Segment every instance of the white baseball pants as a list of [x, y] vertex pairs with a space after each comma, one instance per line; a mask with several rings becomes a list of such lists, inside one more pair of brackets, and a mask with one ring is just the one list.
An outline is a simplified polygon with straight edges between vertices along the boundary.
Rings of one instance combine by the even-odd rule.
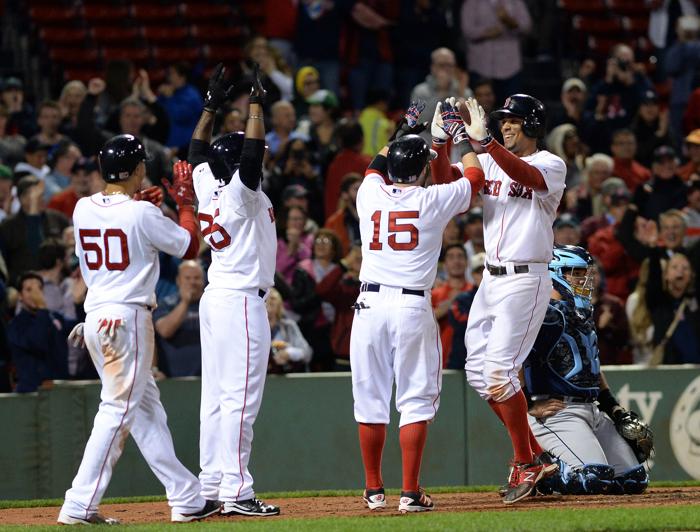
[[577, 468], [587, 464], [606, 464], [614, 467], [616, 476], [622, 474], [639, 464], [632, 450], [616, 430], [613, 421], [593, 403], [567, 403], [566, 408], [547, 418], [540, 421], [528, 414], [528, 420], [533, 433], [542, 447], [572, 467]]
[[517, 393], [521, 388], [518, 374], [534, 343], [546, 313], [553, 285], [545, 264], [530, 265], [531, 273], [525, 273], [495, 276], [484, 270], [483, 279], [474, 299], [469, 315], [466, 336], [467, 355], [465, 369], [469, 384], [486, 400], [505, 401]]
[[396, 408], [401, 413], [399, 426], [433, 419], [439, 406], [440, 392], [442, 381], [442, 356], [439, 330], [435, 321], [431, 304], [430, 291], [425, 291], [425, 297], [402, 293], [402, 289], [382, 285], [379, 292], [361, 292], [356, 303], [369, 307], [355, 311], [351, 333], [350, 352], [355, 419], [359, 423], [389, 424], [390, 418], [390, 404], [394, 379], [396, 383]]
[[253, 437], [253, 426], [261, 404], [271, 344], [271, 334], [264, 301], [255, 290], [246, 291], [218, 289], [207, 289], [200, 302], [200, 331], [202, 347], [202, 390], [200, 416], [200, 479], [203, 497], [228, 502], [250, 499], [254, 496], [253, 479], [248, 469]]
[[[122, 452], [127, 436], [131, 433], [148, 465], [166, 489], [166, 494], [173, 513], [192, 513], [201, 509], [205, 503], [196, 477], [182, 465], [176, 457], [165, 411], [160, 401], [160, 394], [151, 372], [154, 349], [154, 334], [151, 312], [138, 305], [108, 305], [87, 314], [84, 329], [85, 342], [102, 382], [101, 400], [79, 469], [71, 487], [66, 493], [62, 511], [74, 517], [87, 518], [96, 512], [110, 481], [114, 467]], [[113, 338], [107, 337], [103, 319], [122, 319], [124, 324], [117, 328]]]

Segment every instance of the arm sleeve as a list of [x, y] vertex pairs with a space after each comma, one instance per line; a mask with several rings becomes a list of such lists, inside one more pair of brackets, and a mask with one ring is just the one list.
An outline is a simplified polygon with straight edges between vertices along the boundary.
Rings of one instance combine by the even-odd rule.
[[200, 164], [209, 162], [208, 154], [210, 145], [205, 141], [197, 139], [192, 139], [190, 143], [188, 154], [188, 162], [195, 168]]
[[498, 165], [510, 178], [524, 186], [532, 188], [538, 192], [554, 193], [562, 191], [565, 185], [566, 166], [564, 162], [553, 158], [536, 165], [531, 165], [509, 151], [502, 145], [493, 139], [486, 147], [487, 151]]
[[661, 261], [661, 248], [654, 249], [649, 258], [649, 269], [647, 286], [645, 298], [646, 305], [649, 309], [653, 309], [663, 304], [663, 285]]
[[265, 148], [265, 141], [262, 139], [252, 139], [246, 138], [243, 143], [239, 172], [242, 183], [248, 188], [255, 191], [259, 188], [262, 178], [262, 165]]
[[439, 145], [433, 143], [432, 149], [436, 151], [438, 156], [430, 162], [430, 167], [433, 184], [446, 184], [458, 179], [463, 175], [459, 166], [450, 164], [450, 157], [449, 157], [451, 142], [449, 141]]
[[147, 132], [147, 136], [164, 145], [167, 141], [170, 127], [170, 121], [166, 111], [158, 102], [157, 100], [152, 103], [142, 100], [141, 100], [148, 108], [155, 119], [155, 123], [152, 125], [148, 125], [144, 126], [144, 130]]
[[634, 235], [635, 224], [638, 214], [634, 209], [627, 209], [619, 225], [615, 231], [615, 235], [618, 239], [625, 250], [630, 256], [638, 262], [641, 262], [650, 255], [652, 248], [640, 242]]
[[365, 173], [365, 177], [366, 176], [372, 173], [378, 174], [382, 176], [385, 180], [388, 179], [388, 165], [386, 156], [378, 154], [373, 158], [368, 167]]
[[[191, 245], [191, 235], [188, 230], [178, 225], [168, 218], [163, 215], [160, 209], [149, 203], [145, 202], [138, 202], [141, 214], [141, 228], [147, 239], [155, 248], [173, 256], [180, 257], [185, 256]], [[190, 215], [194, 218], [194, 212]], [[182, 217], [182, 210], [179, 215]]]

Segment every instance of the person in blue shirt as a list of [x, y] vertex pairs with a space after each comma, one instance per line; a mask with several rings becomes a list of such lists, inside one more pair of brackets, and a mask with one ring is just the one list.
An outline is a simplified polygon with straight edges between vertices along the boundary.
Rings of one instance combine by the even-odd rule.
[[192, 85], [188, 83], [189, 67], [186, 63], [179, 62], [167, 68], [167, 82], [159, 87], [159, 93], [158, 102], [166, 109], [170, 122], [170, 131], [166, 143], [167, 147], [187, 148], [193, 132], [199, 119], [203, 101], [199, 91]]

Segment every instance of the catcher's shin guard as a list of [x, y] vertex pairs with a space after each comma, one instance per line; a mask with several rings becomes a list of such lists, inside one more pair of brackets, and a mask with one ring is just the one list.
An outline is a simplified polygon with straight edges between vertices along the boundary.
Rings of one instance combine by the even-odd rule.
[[570, 470], [565, 478], [565, 489], [567, 494], [583, 495], [590, 494], [606, 494], [613, 493], [615, 489], [613, 478], [614, 476], [614, 468], [606, 464], [586, 464], [582, 467], [574, 470]]
[[630, 469], [618, 476], [614, 477], [613, 482], [614, 489], [613, 493], [618, 494], [641, 494], [648, 488], [649, 477], [647, 472], [642, 464], [641, 464]]

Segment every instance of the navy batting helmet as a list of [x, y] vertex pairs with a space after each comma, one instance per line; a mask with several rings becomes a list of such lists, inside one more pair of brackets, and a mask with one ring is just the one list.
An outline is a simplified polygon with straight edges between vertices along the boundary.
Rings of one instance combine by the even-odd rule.
[[523, 120], [522, 129], [526, 136], [533, 138], [540, 138], [544, 137], [546, 128], [546, 115], [545, 108], [541, 101], [529, 95], [523, 94], [516, 94], [507, 98], [503, 107], [490, 113], [491, 118], [499, 121], [509, 117], [521, 118]]
[[123, 134], [114, 137], [107, 141], [99, 152], [99, 164], [103, 179], [108, 183], [112, 183], [127, 180], [139, 164], [147, 159], [145, 148], [139, 139], [133, 135]]
[[409, 134], [402, 137], [396, 140], [390, 144], [387, 156], [389, 177], [393, 182], [402, 183], [411, 183], [416, 181], [425, 167], [434, 156], [424, 139], [417, 135]]
[[210, 150], [209, 164], [215, 178], [228, 183], [239, 167], [243, 144], [245, 136], [243, 132], [233, 132], [222, 136], [212, 143]]

